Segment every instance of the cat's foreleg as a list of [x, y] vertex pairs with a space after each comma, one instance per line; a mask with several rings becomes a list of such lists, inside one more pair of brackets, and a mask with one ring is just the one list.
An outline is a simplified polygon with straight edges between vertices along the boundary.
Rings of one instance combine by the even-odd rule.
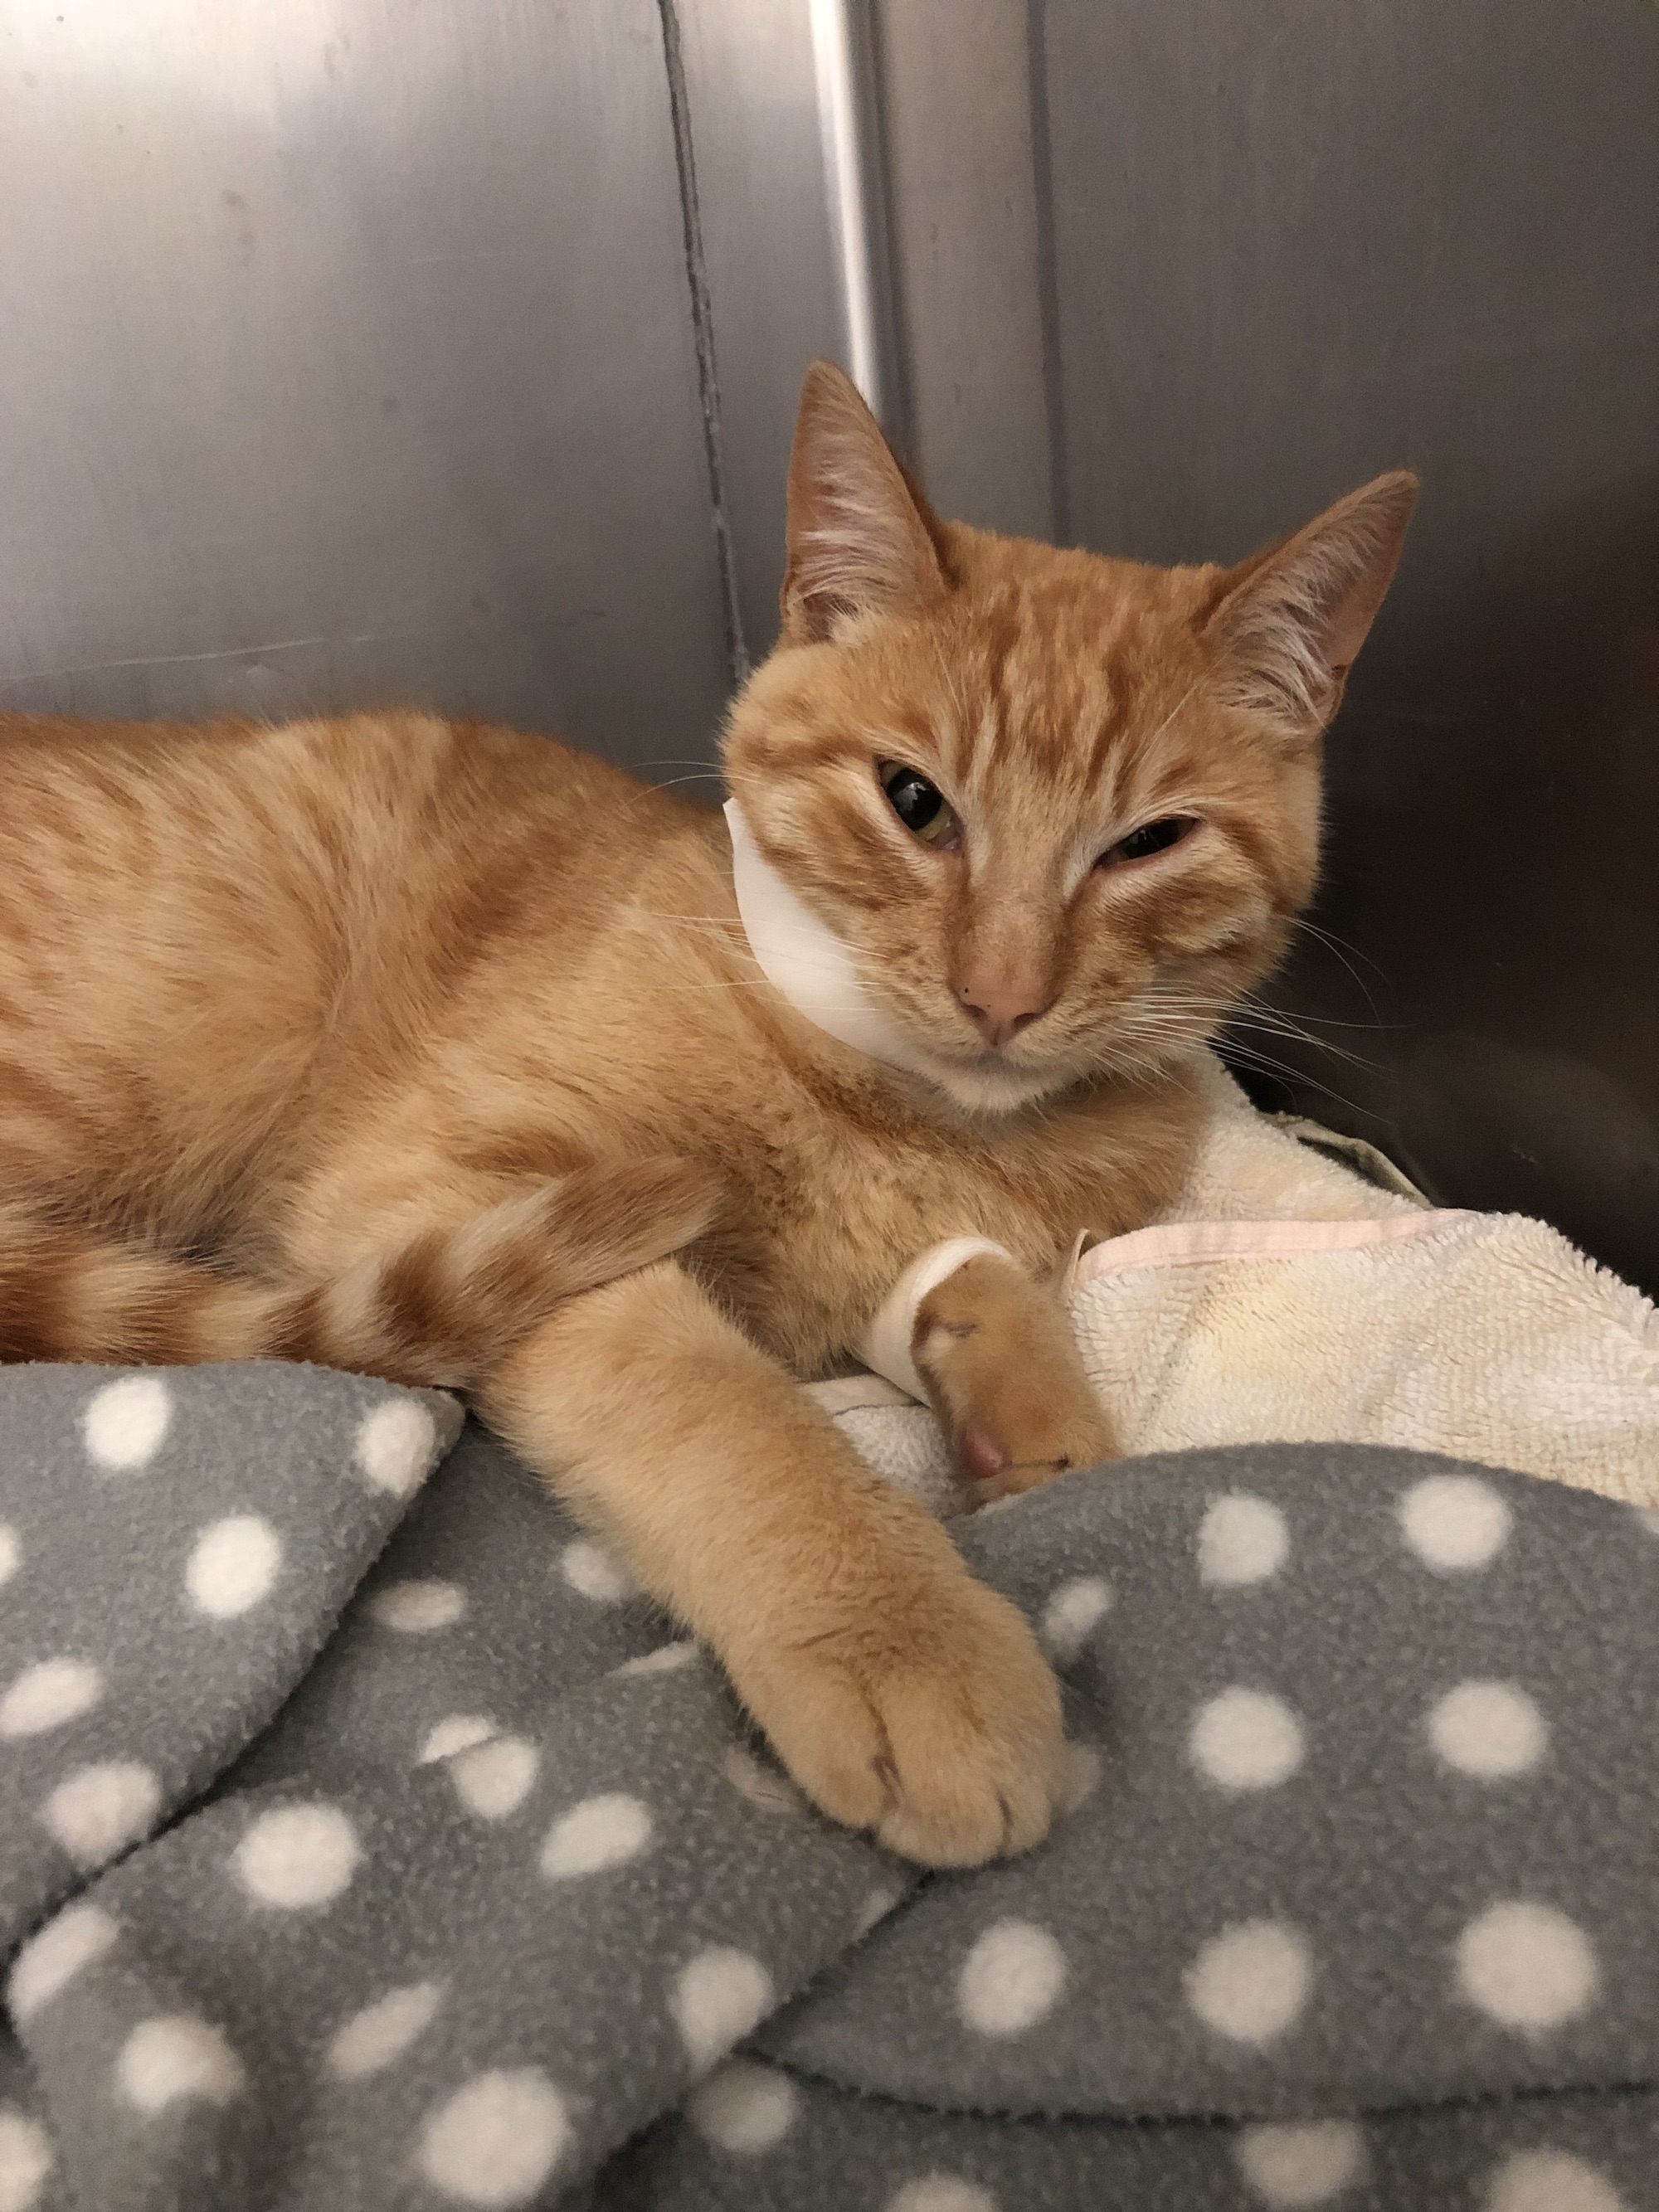
[[943, 1529], [915, 1503], [877, 1477], [786, 1373], [749, 1341], [678, 1265], [666, 1261], [574, 1300], [545, 1320], [505, 1358], [477, 1396], [482, 1414], [589, 1522], [615, 1542], [643, 1585], [711, 1645], [793, 1778], [824, 1811], [922, 1863], [963, 1866], [1028, 1847], [1047, 1831], [1061, 1774], [1062, 1744], [1058, 1692], [1026, 1624], [1012, 1606], [972, 1579]]

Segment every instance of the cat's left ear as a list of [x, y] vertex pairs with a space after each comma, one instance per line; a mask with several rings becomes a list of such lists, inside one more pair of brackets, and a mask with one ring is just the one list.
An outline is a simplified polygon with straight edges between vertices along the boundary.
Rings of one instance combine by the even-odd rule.
[[794, 645], [823, 641], [843, 617], [918, 611], [942, 597], [948, 587], [936, 540], [939, 526], [888, 446], [874, 417], [850, 380], [836, 366], [821, 361], [811, 365], [804, 381], [789, 474], [787, 524], [787, 565], [780, 600], [784, 638]]
[[1419, 488], [1414, 472], [1403, 470], [1388, 473], [1347, 495], [1298, 532], [1255, 556], [1223, 577], [1204, 632], [1222, 651], [1221, 694], [1226, 702], [1267, 719], [1294, 745], [1308, 743], [1322, 733], [1340, 705], [1348, 672], [1366, 637], [1394, 574]]

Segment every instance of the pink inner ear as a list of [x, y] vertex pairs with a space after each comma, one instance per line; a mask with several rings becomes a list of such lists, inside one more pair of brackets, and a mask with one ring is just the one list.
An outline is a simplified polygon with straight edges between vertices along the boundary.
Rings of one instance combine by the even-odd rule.
[[988, 1480], [1001, 1472], [1009, 1463], [1009, 1454], [983, 1430], [970, 1427], [963, 1432], [957, 1442], [957, 1455], [963, 1473], [974, 1480]]

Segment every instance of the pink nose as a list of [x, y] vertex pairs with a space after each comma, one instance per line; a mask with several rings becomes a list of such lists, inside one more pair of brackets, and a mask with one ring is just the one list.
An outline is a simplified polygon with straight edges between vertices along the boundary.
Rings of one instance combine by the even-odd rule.
[[1019, 979], [997, 986], [975, 979], [957, 987], [960, 1000], [989, 1045], [998, 1048], [1006, 1043], [1048, 1009], [1037, 987], [1028, 979]]

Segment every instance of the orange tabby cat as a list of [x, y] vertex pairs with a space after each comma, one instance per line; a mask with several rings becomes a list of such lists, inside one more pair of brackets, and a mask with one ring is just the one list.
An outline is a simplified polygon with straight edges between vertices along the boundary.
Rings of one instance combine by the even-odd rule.
[[[285, 1353], [471, 1388], [481, 1412], [715, 1650], [790, 1770], [823, 1808], [923, 1862], [963, 1864], [1030, 1844], [1048, 1824], [1062, 1761], [1056, 1689], [1021, 1616], [969, 1577], [941, 1528], [870, 1473], [796, 1382], [844, 1361], [908, 1261], [958, 1233], [996, 1240], [921, 1299], [910, 1345], [968, 1470], [1009, 1490], [1111, 1449], [1056, 1306], [1042, 1287], [1082, 1227], [1115, 1233], [1147, 1220], [1177, 1188], [1197, 1113], [1190, 1054], [1279, 953], [1316, 876], [1321, 735], [1392, 574], [1415, 491], [1408, 475], [1385, 476], [1241, 568], [1159, 570], [940, 524], [904, 477], [847, 380], [822, 365], [808, 375], [792, 470], [782, 641], [733, 706], [725, 746], [734, 825], [550, 741], [402, 712], [265, 727], [0, 722], [0, 1357], [181, 1360]], [[738, 915], [732, 840], [742, 840], [760, 889]]]

